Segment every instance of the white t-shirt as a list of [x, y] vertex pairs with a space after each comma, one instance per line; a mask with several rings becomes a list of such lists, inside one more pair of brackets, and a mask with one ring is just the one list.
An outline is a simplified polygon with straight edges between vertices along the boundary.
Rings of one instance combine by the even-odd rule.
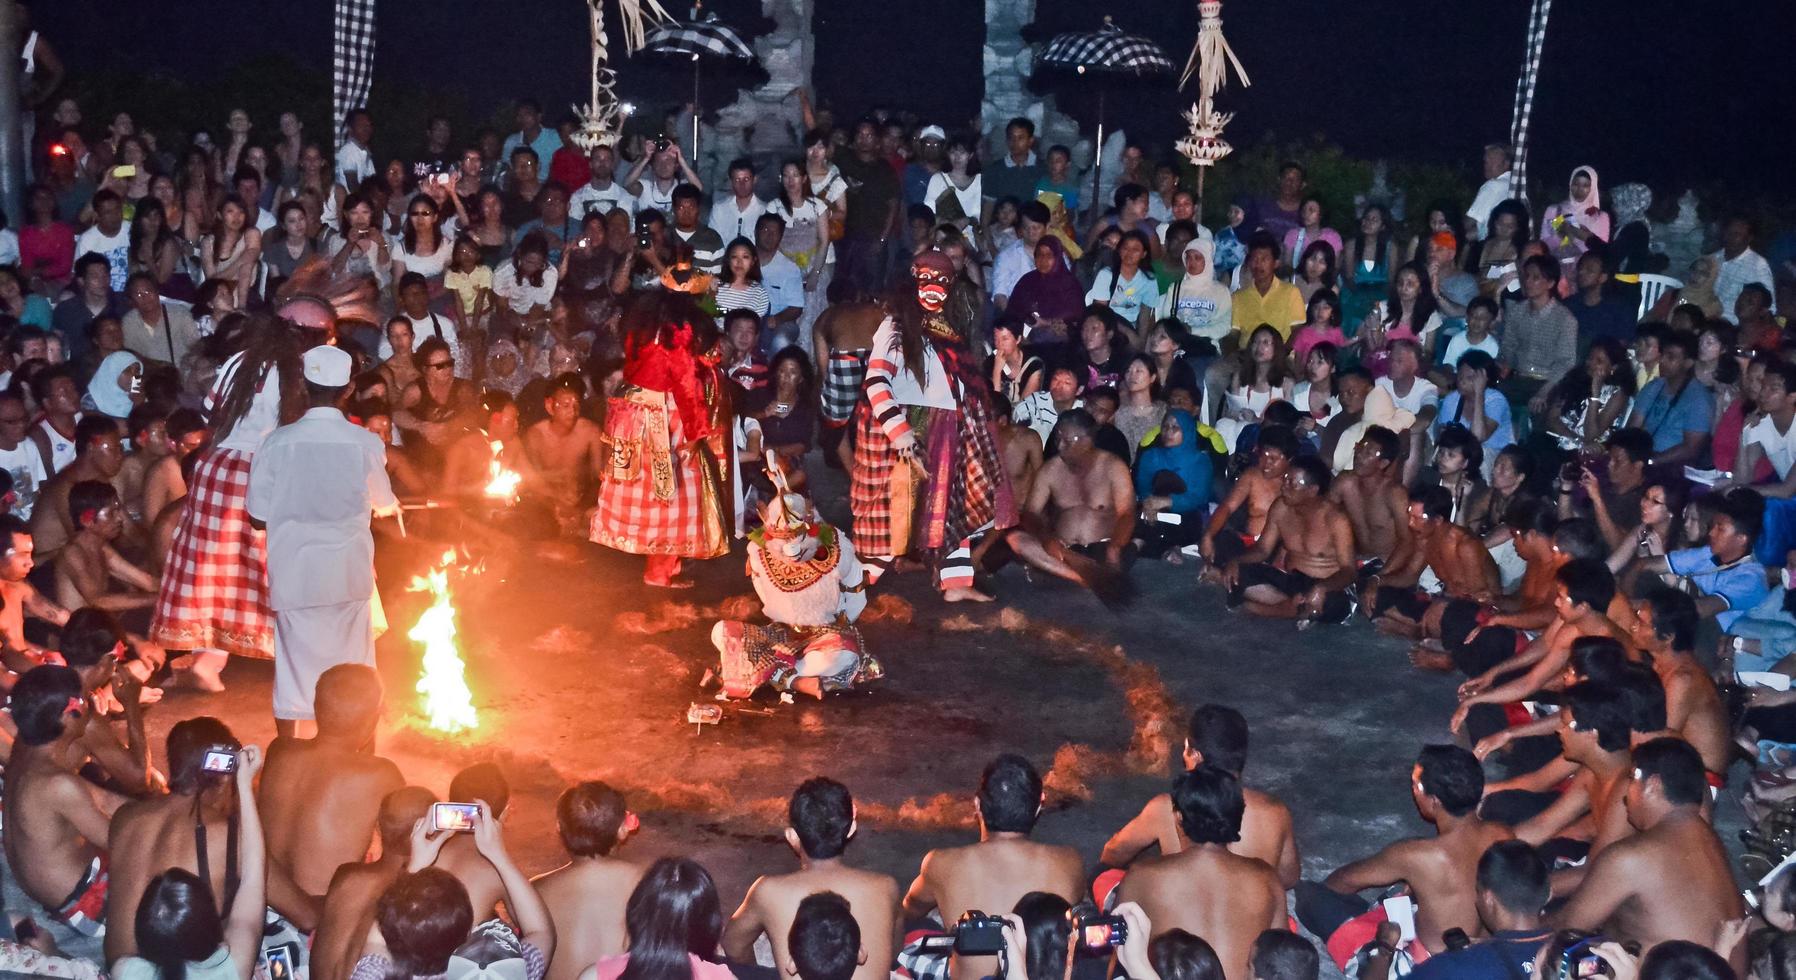
[[373, 158], [369, 150], [351, 140], [345, 142], [338, 152], [336, 158], [336, 180], [346, 188], [352, 185], [351, 177], [358, 182], [372, 177], [374, 170]]
[[578, 219], [582, 219], [594, 209], [604, 214], [621, 206], [633, 218], [638, 200], [625, 188], [614, 181], [610, 187], [601, 190], [592, 186], [590, 182], [584, 184], [572, 193], [569, 200], [569, 214]]
[[538, 306], [547, 307], [554, 295], [558, 279], [557, 269], [551, 267], [545, 268], [540, 286], [532, 285], [527, 279], [520, 280], [512, 260], [507, 260], [494, 271], [492, 288], [495, 295], [505, 300], [514, 313], [523, 314]]
[[1780, 479], [1785, 478], [1796, 463], [1796, 423], [1792, 424], [1789, 431], [1779, 432], [1772, 417], [1768, 414], [1743, 432], [1742, 439], [1744, 444], [1759, 444]]
[[19, 239], [16, 232], [9, 229], [0, 229], [0, 264], [11, 265], [18, 265], [20, 261]]
[[1159, 304], [1159, 291], [1153, 279], [1144, 268], [1138, 268], [1134, 276], [1124, 279], [1111, 288], [1116, 276], [1111, 269], [1100, 269], [1094, 279], [1092, 287], [1085, 297], [1087, 303], [1107, 302], [1111, 311], [1130, 327], [1136, 327], [1144, 305], [1151, 313]]
[[654, 209], [660, 211], [670, 226], [672, 223], [672, 194], [682, 181], [678, 177], [671, 181], [664, 189], [658, 186], [655, 177], [646, 173], [640, 180], [642, 190], [636, 199], [635, 213], [649, 209]]
[[96, 224], [81, 233], [76, 242], [75, 253], [77, 258], [89, 252], [95, 252], [107, 258], [110, 269], [110, 288], [115, 292], [122, 292], [129, 277], [129, 247], [131, 222], [123, 221], [117, 234], [106, 236]]
[[1398, 395], [1394, 383], [1387, 377], [1377, 379], [1376, 385], [1387, 392], [1397, 407], [1418, 415], [1424, 408], [1433, 407], [1439, 408], [1440, 396], [1437, 387], [1424, 378], [1418, 377], [1412, 379], [1410, 389], [1406, 395]]
[[1469, 341], [1465, 332], [1461, 331], [1450, 339], [1444, 355], [1444, 361], [1446, 365], [1455, 369], [1465, 354], [1473, 349], [1483, 351], [1494, 358], [1498, 356], [1500, 348], [1498, 339], [1492, 334], [1487, 334], [1484, 340], [1474, 343]]
[[739, 207], [733, 194], [727, 193], [714, 199], [707, 224], [719, 234], [726, 246], [738, 237], [753, 240], [755, 223], [767, 209], [767, 204], [753, 195], [746, 207]]
[[27, 439], [22, 441], [12, 450], [0, 450], [0, 469], [10, 473], [16, 500], [11, 512], [28, 521], [41, 486], [49, 478], [41, 454], [35, 445]]

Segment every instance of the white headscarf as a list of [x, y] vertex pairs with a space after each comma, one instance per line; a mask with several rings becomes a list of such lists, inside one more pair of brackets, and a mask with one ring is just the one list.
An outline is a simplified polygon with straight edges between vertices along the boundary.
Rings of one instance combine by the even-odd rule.
[[121, 375], [133, 365], [141, 365], [140, 359], [130, 351], [120, 350], [108, 355], [99, 365], [89, 384], [87, 394], [84, 400], [92, 409], [115, 419], [127, 418], [135, 406], [128, 392], [119, 383]]

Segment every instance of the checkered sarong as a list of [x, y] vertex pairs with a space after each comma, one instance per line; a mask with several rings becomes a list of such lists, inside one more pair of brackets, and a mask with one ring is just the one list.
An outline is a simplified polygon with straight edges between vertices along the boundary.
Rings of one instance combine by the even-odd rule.
[[851, 420], [864, 383], [871, 351], [865, 348], [857, 350], [837, 350], [830, 353], [820, 391], [821, 413], [825, 423], [835, 426], [845, 425]]
[[339, 149], [346, 138], [346, 120], [350, 111], [365, 106], [370, 91], [375, 48], [376, 0], [335, 0], [333, 42], [333, 129]]
[[1511, 197], [1526, 201], [1528, 141], [1532, 110], [1552, 0], [1533, 0], [1523, 66], [1519, 76], [1512, 118]]
[[708, 558], [723, 554], [729, 549], [723, 518], [723, 490], [712, 458], [704, 446], [691, 446], [685, 438], [679, 411], [672, 394], [630, 387], [609, 400], [606, 427], [608, 461], [590, 529], [590, 541], [631, 554]]
[[235, 450], [215, 448], [197, 465], [164, 572], [150, 634], [151, 641], [173, 650], [217, 649], [241, 656], [272, 660], [274, 643], [272, 614], [268, 605], [265, 532], [251, 526], [246, 508], [252, 456]]

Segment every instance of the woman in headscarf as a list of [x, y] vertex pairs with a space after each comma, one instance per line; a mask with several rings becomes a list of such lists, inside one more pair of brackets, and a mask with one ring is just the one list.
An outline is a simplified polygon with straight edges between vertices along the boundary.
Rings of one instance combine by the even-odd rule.
[[1544, 214], [1540, 228], [1540, 237], [1549, 247], [1554, 258], [1560, 262], [1567, 279], [1574, 278], [1577, 259], [1593, 245], [1604, 246], [1611, 238], [1611, 224], [1609, 215], [1601, 209], [1600, 192], [1597, 172], [1589, 166], [1581, 166], [1572, 171], [1567, 199], [1548, 207]]
[[1697, 257], [1690, 265], [1682, 288], [1675, 291], [1668, 290], [1644, 319], [1654, 321], [1669, 322], [1673, 310], [1682, 305], [1693, 305], [1701, 309], [1705, 317], [1712, 319], [1722, 316], [1722, 306], [1715, 291], [1715, 286], [1720, 270], [1720, 262], [1712, 256], [1705, 255]]
[[1154, 444], [1141, 452], [1135, 471], [1136, 494], [1142, 508], [1134, 536], [1142, 541], [1142, 557], [1150, 558], [1164, 557], [1171, 564], [1182, 564], [1181, 548], [1199, 541], [1204, 527], [1203, 516], [1211, 500], [1213, 463], [1199, 438], [1195, 419], [1185, 410], [1168, 409]]
[[519, 349], [511, 339], [502, 336], [494, 339], [488, 344], [486, 352], [484, 387], [489, 390], [501, 390], [515, 398], [532, 379], [532, 375]]
[[1217, 356], [1222, 338], [1232, 332], [1232, 300], [1230, 292], [1214, 275], [1214, 244], [1200, 239], [1189, 242], [1182, 251], [1183, 276], [1162, 294], [1157, 313], [1159, 319], [1173, 318], [1183, 324], [1195, 343], [1197, 356], [1208, 359]]
[[1638, 182], [1619, 185], [1610, 192], [1613, 211], [1612, 229], [1614, 233], [1606, 250], [1614, 273], [1639, 274], [1659, 271], [1664, 261], [1651, 252], [1651, 233], [1646, 213], [1653, 203], [1653, 193], [1647, 185]]
[[1033, 256], [1034, 268], [1019, 279], [1005, 306], [1006, 317], [1024, 325], [1028, 344], [1035, 347], [1064, 343], [1068, 339], [1070, 326], [1079, 322], [1085, 310], [1084, 290], [1067, 262], [1065, 250], [1059, 238], [1045, 236], [1038, 242]]
[[123, 422], [143, 399], [141, 379], [142, 363], [136, 355], [126, 350], [118, 350], [102, 360], [89, 384], [87, 394], [83, 400], [83, 407]]

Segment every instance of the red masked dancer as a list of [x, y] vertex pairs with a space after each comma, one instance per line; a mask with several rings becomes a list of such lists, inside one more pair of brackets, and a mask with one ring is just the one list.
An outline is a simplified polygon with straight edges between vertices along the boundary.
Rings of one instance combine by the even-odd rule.
[[626, 361], [622, 388], [610, 399], [606, 422], [607, 455], [597, 509], [591, 524], [590, 540], [620, 551], [647, 556], [644, 583], [662, 588], [687, 588], [693, 583], [679, 574], [682, 558], [713, 558], [728, 551], [728, 504], [733, 498], [724, 476], [729, 472], [730, 402], [718, 364], [718, 332], [712, 319], [686, 294], [663, 291], [642, 301], [626, 319]]
[[974, 588], [971, 536], [983, 530], [1014, 525], [1015, 505], [998, 449], [988, 388], [964, 338], [943, 311], [955, 274], [947, 255], [927, 250], [912, 261], [915, 299], [903, 298], [874, 335], [862, 401], [857, 406], [851, 489], [854, 543], [868, 564], [870, 583], [900, 555], [921, 553], [935, 562], [944, 599], [990, 601], [990, 597]]

